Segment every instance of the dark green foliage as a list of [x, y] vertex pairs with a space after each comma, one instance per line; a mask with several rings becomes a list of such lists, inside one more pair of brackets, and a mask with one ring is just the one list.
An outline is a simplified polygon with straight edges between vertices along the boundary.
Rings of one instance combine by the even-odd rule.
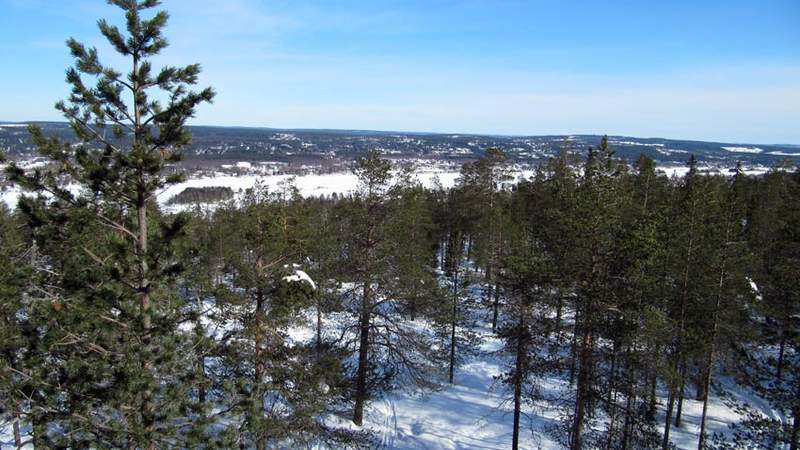
[[170, 204], [186, 204], [209, 203], [213, 203], [226, 201], [232, 199], [234, 194], [232, 189], [228, 187], [223, 187], [210, 186], [197, 188], [189, 187], [172, 197], [168, 202]]
[[[163, 218], [153, 204], [156, 191], [179, 180], [180, 176], [163, 174], [165, 166], [180, 159], [179, 148], [190, 141], [184, 125], [197, 106], [214, 98], [213, 90], [191, 91], [190, 87], [198, 81], [199, 65], [163, 69], [154, 76], [149, 59], [168, 45], [161, 32], [168, 16], [162, 11], [147, 19], [141, 15], [160, 3], [156, 1], [112, 1], [125, 12], [125, 31], [102, 20], [98, 24], [101, 32], [132, 65], [125, 75], [101, 62], [96, 50], [71, 39], [66, 42], [76, 64], [66, 72], [72, 95], [55, 106], [70, 123], [79, 142], [67, 144], [46, 136], [36, 127], [30, 127], [32, 140], [50, 165], [27, 173], [13, 163], [6, 169], [9, 179], [39, 195], [20, 200], [20, 210], [26, 217], [41, 256], [34, 268], [39, 275], [26, 290], [28, 300], [17, 320], [34, 332], [27, 335], [26, 361], [20, 371], [27, 387], [10, 391], [32, 428], [36, 446], [83, 447], [91, 443], [99, 446], [152, 448], [189, 442], [203, 434], [184, 424], [195, 414], [191, 392], [192, 372], [186, 370], [193, 337], [175, 332], [187, 312], [174, 284], [181, 267], [174, 244], [183, 237], [184, 216]], [[81, 190], [67, 189], [67, 184], [74, 184]]]

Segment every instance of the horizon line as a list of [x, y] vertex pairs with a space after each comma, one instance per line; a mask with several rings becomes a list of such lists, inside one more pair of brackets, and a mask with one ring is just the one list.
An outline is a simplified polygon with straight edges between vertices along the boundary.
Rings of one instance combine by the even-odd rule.
[[[495, 133], [466, 132], [423, 131], [415, 130], [387, 130], [352, 128], [315, 128], [293, 127], [275, 127], [264, 125], [230, 125], [208, 124], [186, 124], [187, 127], [223, 128], [284, 131], [321, 132], [379, 133], [386, 134], [430, 135], [443, 136], [453, 136], [457, 135], [483, 137], [519, 138], [534, 137], [567, 137], [571, 136], [582, 137], [600, 137], [604, 136], [656, 140], [663, 140], [702, 143], [747, 145], [780, 146], [800, 147], [800, 143], [762, 143], [738, 141], [704, 140], [692, 138], [688, 138], [653, 136], [640, 136], [625, 134], [567, 133], [515, 134]], [[44, 123], [63, 124], [69, 124], [63, 120], [34, 120], [12, 121], [0, 120], [0, 125], [14, 125]]]

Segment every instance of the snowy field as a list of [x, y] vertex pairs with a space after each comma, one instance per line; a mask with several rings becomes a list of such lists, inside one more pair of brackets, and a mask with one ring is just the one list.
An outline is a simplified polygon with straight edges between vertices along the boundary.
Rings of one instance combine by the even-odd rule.
[[[279, 175], [246, 174], [234, 175], [229, 173], [217, 172], [210, 176], [190, 178], [184, 182], [169, 187], [158, 193], [158, 203], [167, 210], [173, 212], [191, 205], [167, 205], [170, 199], [187, 188], [212, 187], [229, 187], [239, 199], [245, 191], [260, 183], [271, 191], [277, 190], [281, 184], [291, 180], [302, 196], [307, 197], [329, 196], [333, 194], [346, 194], [358, 189], [358, 178], [350, 172], [344, 172], [325, 174]], [[445, 188], [454, 187], [459, 176], [459, 172], [433, 169], [422, 167], [415, 174], [416, 179], [425, 187], [433, 187], [439, 184]], [[15, 207], [18, 198], [22, 191], [14, 186], [0, 192], [0, 200], [11, 208]], [[670, 177], [683, 177], [689, 170], [684, 166], [664, 166], [657, 169]], [[534, 175], [534, 170], [524, 170], [514, 169], [512, 173], [516, 181]], [[765, 174], [769, 169], [765, 167], [750, 167], [745, 169], [745, 174], [759, 176]], [[717, 170], [708, 166], [699, 169], [712, 171]]]
[[[299, 175], [234, 175], [219, 173], [206, 177], [191, 178], [181, 183], [173, 185], [158, 193], [158, 203], [166, 209], [173, 211], [180, 208], [175, 206], [167, 206], [168, 201], [188, 187], [230, 187], [238, 197], [249, 189], [260, 183], [271, 191], [277, 190], [280, 184], [291, 180], [302, 196], [307, 197], [329, 196], [333, 194], [347, 194], [357, 189], [358, 185], [357, 177], [348, 171], [339, 173]], [[423, 185], [427, 187], [433, 187], [440, 183], [446, 189], [454, 186], [459, 175], [456, 171], [419, 170], [415, 175], [416, 179]], [[0, 198], [10, 209], [14, 207], [21, 192], [18, 188], [11, 188], [0, 193]], [[517, 180], [523, 177], [530, 177], [534, 171], [526, 170], [513, 172]]]

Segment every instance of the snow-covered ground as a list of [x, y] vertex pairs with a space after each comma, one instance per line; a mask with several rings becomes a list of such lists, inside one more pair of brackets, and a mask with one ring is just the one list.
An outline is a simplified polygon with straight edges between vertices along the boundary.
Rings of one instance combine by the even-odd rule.
[[[357, 176], [350, 172], [342, 172], [327, 174], [287, 175], [254, 175], [250, 174], [234, 175], [220, 173], [205, 177], [191, 178], [181, 183], [170, 186], [157, 194], [158, 203], [169, 210], [180, 209], [175, 207], [167, 207], [168, 201], [188, 187], [229, 187], [238, 195], [260, 183], [271, 191], [277, 190], [280, 184], [292, 179], [294, 185], [299, 191], [300, 195], [307, 197], [328, 196], [335, 194], [346, 194], [357, 189], [358, 181]], [[459, 175], [458, 171], [446, 171], [420, 170], [415, 175], [419, 182], [428, 187], [433, 187], [438, 183], [447, 188], [454, 186]], [[0, 200], [12, 209], [16, 204], [17, 200], [21, 193], [20, 189], [13, 187], [0, 192]], [[533, 172], [529, 170], [523, 170], [515, 172], [517, 178], [531, 176]]]
[[[426, 395], [400, 391], [388, 394], [369, 405], [365, 426], [376, 433], [383, 449], [442, 449], [508, 449], [511, 445], [513, 404], [507, 401], [509, 394], [494, 378], [502, 373], [503, 358], [495, 355], [502, 343], [487, 330], [483, 330], [482, 355], [467, 363], [457, 370], [454, 385]], [[527, 424], [521, 435], [522, 449], [559, 448], [549, 437], [541, 433], [534, 436], [528, 431], [531, 424]], [[540, 430], [542, 425], [555, 420], [555, 416], [544, 413], [533, 417], [532, 425]]]
[[[426, 449], [435, 450], [458, 450], [465, 449], [504, 450], [510, 448], [512, 437], [513, 404], [509, 400], [511, 394], [506, 388], [495, 382], [495, 376], [500, 375], [505, 362], [503, 357], [494, 355], [494, 351], [500, 348], [501, 343], [490, 331], [484, 330], [483, 355], [464, 365], [457, 371], [454, 385], [428, 395], [421, 396], [412, 392], [394, 392], [369, 405], [364, 426], [374, 431], [385, 449], [410, 450]], [[520, 449], [563, 449], [546, 431], [558, 423], [558, 410], [540, 402], [535, 408], [525, 408], [520, 431]], [[702, 403], [687, 396], [683, 406], [683, 422], [680, 428], [671, 427], [671, 441], [680, 449], [695, 449], [697, 444]], [[713, 396], [709, 399], [708, 433], [728, 433], [728, 424], [738, 421], [739, 416], [725, 405], [719, 397]], [[565, 380], [553, 376], [542, 381], [542, 391], [555, 392], [570, 388]], [[659, 398], [660, 408], [658, 422], [663, 428], [665, 396]]]

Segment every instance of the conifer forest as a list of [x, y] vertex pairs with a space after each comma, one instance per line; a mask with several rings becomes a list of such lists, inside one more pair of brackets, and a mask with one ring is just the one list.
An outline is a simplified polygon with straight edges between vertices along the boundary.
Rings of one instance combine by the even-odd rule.
[[[73, 39], [67, 43], [75, 64], [65, 72], [70, 94], [56, 106], [75, 134], [67, 141], [30, 126], [30, 138], [47, 164], [28, 169], [6, 156], [5, 178], [26, 191], [13, 209], [0, 204], [0, 424], [2, 448], [71, 449], [260, 449], [428, 448], [420, 434], [479, 433], [484, 424], [473, 421], [458, 430], [419, 423], [389, 437], [378, 419], [388, 398], [439, 399], [432, 415], [449, 413], [446, 399], [468, 389], [480, 361], [493, 361], [500, 369], [489, 375], [492, 404], [485, 410], [508, 431], [489, 443], [473, 442], [460, 448], [673, 449], [800, 449], [800, 174], [793, 162], [778, 164], [764, 175], [747, 175], [740, 165], [723, 174], [704, 174], [696, 157], [687, 154], [685, 175], [666, 176], [647, 155], [631, 161], [617, 156], [608, 138], [588, 148], [575, 148], [567, 140], [558, 155], [540, 161], [531, 177], [515, 178], [506, 152], [492, 147], [462, 165], [454, 187], [420, 184], [411, 165], [372, 149], [350, 163], [359, 188], [335, 196], [302, 196], [290, 180], [275, 188], [258, 184], [238, 198], [229, 188], [196, 189], [175, 200], [189, 205], [200, 197], [216, 200], [216, 206], [163, 210], [154, 196], [184, 178], [174, 167], [191, 138], [185, 123], [201, 108], [213, 108], [214, 89], [203, 87], [200, 64], [158, 67], [152, 59], [169, 45], [164, 33], [168, 18], [156, 0], [113, 0], [126, 26], [99, 20], [99, 32], [119, 54], [112, 57]], [[122, 58], [127, 66], [106, 65]]]

